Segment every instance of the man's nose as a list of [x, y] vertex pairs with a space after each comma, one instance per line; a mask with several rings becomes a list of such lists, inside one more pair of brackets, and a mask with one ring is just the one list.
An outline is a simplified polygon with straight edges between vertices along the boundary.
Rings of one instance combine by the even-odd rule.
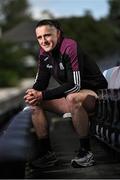
[[47, 41], [45, 37], [42, 37], [42, 43], [45, 43]]

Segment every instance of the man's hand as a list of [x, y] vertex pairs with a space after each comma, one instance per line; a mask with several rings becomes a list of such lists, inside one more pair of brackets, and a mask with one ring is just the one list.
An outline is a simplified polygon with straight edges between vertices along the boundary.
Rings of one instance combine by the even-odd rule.
[[43, 92], [32, 89], [29, 89], [26, 91], [26, 95], [24, 97], [25, 102], [30, 105], [34, 106], [37, 105], [41, 100], [42, 102], [42, 93]]

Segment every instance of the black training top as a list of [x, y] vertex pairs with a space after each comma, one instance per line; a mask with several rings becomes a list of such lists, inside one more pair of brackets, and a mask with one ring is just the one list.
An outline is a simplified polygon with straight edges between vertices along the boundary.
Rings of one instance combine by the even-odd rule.
[[[90, 89], [95, 91], [102, 88], [107, 88], [107, 82], [103, 75], [99, 69], [95, 62], [92, 61], [88, 55], [83, 52], [77, 42], [71, 39], [65, 38], [61, 38], [59, 42], [52, 52], [46, 52], [42, 49], [40, 49], [39, 61], [38, 66], [38, 70], [33, 88], [37, 90], [42, 91], [44, 101], [45, 100], [55, 99], [63, 97], [70, 93], [79, 92], [81, 88], [82, 89]], [[48, 87], [49, 81], [49, 80], [52, 75], [60, 85], [59, 87], [56, 87], [52, 89], [45, 89]]]

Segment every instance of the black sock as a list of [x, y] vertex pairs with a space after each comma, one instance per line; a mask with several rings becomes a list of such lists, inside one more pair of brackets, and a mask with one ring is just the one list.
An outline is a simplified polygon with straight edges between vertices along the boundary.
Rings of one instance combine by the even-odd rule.
[[38, 140], [38, 145], [39, 155], [41, 155], [41, 156], [45, 154], [49, 151], [53, 151], [52, 150], [50, 142], [50, 138], [48, 137], [44, 138]]
[[89, 151], [90, 149], [90, 141], [89, 136], [85, 136], [85, 137], [80, 138], [80, 149], [83, 149]]

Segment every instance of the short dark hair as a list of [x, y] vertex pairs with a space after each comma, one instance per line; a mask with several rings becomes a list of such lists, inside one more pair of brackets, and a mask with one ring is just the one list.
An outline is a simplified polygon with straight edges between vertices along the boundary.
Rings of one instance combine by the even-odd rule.
[[54, 26], [54, 27], [62, 32], [61, 26], [59, 22], [57, 20], [53, 19], [45, 19], [40, 21], [36, 24], [36, 28], [44, 25]]

